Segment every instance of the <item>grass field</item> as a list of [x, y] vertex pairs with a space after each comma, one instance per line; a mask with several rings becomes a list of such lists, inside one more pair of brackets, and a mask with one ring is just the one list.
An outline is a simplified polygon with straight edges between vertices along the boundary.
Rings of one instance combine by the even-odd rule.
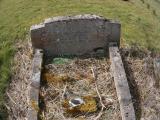
[[[10, 69], [13, 55], [16, 48], [14, 46], [15, 43], [22, 40], [25, 40], [25, 36], [29, 33], [29, 29], [32, 24], [40, 23], [46, 18], [54, 16], [65, 15], [71, 15], [88, 13], [100, 15], [105, 16], [103, 17], [119, 20], [122, 24], [122, 38], [123, 42], [129, 45], [136, 44], [151, 50], [160, 50], [160, 10], [158, 9], [160, 5], [160, 0], [144, 0], [144, 4], [142, 0], [129, 0], [132, 2], [127, 2], [120, 0], [0, 0], [0, 106], [3, 106], [4, 102], [4, 93], [10, 77]], [[3, 107], [0, 107], [0, 116], [4, 115], [2, 111]], [[155, 10], [156, 14], [152, 11]]]

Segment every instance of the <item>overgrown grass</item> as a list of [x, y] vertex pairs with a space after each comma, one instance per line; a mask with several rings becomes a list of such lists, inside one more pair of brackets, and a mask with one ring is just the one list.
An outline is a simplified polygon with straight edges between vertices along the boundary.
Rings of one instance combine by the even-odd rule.
[[[23, 40], [28, 32], [31, 25], [42, 22], [46, 18], [53, 16], [66, 15], [71, 15], [87, 13], [95, 14], [104, 16], [108, 18], [119, 20], [122, 24], [122, 37], [125, 43], [130, 45], [134, 44], [138, 44], [143, 47], [153, 50], [160, 50], [160, 26], [159, 21], [160, 16], [158, 10], [159, 4], [155, 3], [160, 0], [153, 0], [152, 2], [148, 2], [153, 9], [157, 10], [157, 16], [156, 16], [147, 8], [145, 3], [144, 5], [141, 0], [136, 0], [129, 2], [125, 2], [121, 0], [0, 0], [0, 106], [4, 105], [4, 95], [5, 89], [8, 84], [10, 74], [10, 70], [12, 58], [14, 51], [14, 43], [20, 40]], [[144, 0], [146, 2], [150, 0]], [[1, 108], [0, 111], [1, 113]]]

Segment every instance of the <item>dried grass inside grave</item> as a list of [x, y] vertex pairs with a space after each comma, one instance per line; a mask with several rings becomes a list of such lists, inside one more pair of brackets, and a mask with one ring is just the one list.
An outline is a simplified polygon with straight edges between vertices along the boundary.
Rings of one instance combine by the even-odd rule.
[[[45, 69], [42, 76], [43, 76], [42, 83], [43, 84], [41, 88], [41, 99], [43, 102], [41, 103], [44, 109], [41, 112], [40, 118], [47, 120], [61, 120], [65, 119], [77, 120], [81, 119], [88, 120], [93, 120], [102, 119], [100, 120], [109, 119], [116, 119], [116, 120], [120, 119], [120, 114], [118, 101], [116, 96], [116, 92], [113, 79], [110, 70], [110, 63], [106, 58], [100, 59], [90, 58], [86, 59], [74, 58], [69, 63], [61, 64], [49, 64], [45, 66]], [[76, 97], [81, 97], [83, 96], [92, 96], [98, 99], [97, 106], [98, 110], [95, 112], [87, 112], [87, 111], [82, 113], [76, 114], [75, 115], [66, 113], [66, 112], [63, 106], [63, 100], [68, 99]], [[96, 82], [97, 88], [99, 93], [102, 98], [102, 101], [106, 108], [102, 110], [101, 111], [102, 106], [100, 103], [100, 101], [95, 85], [93, 74], [91, 69], [92, 67], [96, 68], [95, 72], [97, 75]]]

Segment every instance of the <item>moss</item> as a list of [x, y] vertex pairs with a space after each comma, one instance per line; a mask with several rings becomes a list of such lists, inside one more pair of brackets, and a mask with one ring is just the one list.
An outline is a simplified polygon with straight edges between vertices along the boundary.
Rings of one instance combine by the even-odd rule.
[[80, 73], [76, 73], [75, 77], [70, 77], [67, 73], [63, 74], [57, 74], [51, 73], [48, 71], [44, 71], [44, 73], [42, 75], [42, 79], [46, 82], [50, 84], [50, 83], [54, 83], [55, 85], [58, 84], [62, 84], [66, 82], [71, 82], [79, 80], [85, 80], [89, 83], [92, 83], [94, 79], [92, 75], [91, 74], [87, 74], [83, 73], [84, 74]]
[[56, 75], [52, 73], [44, 73], [43, 76], [43, 80], [44, 80], [48, 83], [54, 83], [56, 85], [57, 84], [61, 84], [65, 82], [68, 82], [73, 81], [73, 78], [70, 77], [66, 74], [62, 74]]
[[83, 98], [85, 102], [85, 104], [84, 104], [79, 107], [79, 111], [88, 113], [89, 111], [89, 113], [92, 112], [96, 112], [97, 110], [97, 104], [95, 98], [94, 98], [91, 96], [84, 96]]

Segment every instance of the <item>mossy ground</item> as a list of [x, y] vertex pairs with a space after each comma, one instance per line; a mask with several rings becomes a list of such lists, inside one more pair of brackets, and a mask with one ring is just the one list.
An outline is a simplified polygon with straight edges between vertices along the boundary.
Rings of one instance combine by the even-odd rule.
[[[102, 107], [95, 85], [96, 84], [98, 90], [102, 97], [103, 104], [105, 105], [107, 109], [106, 108], [103, 112], [112, 110], [113, 114], [107, 114], [107, 115], [111, 120], [113, 119], [117, 119], [120, 117], [119, 106], [117, 98], [114, 84], [110, 69], [110, 63], [108, 59], [104, 57], [100, 59], [92, 58], [80, 58], [76, 57], [78, 58], [73, 58], [69, 63], [61, 64], [55, 64], [49, 63], [44, 65], [44, 70], [42, 76], [42, 82], [46, 83], [47, 84], [42, 84], [41, 87], [40, 92], [42, 97], [41, 97], [40, 101], [43, 101], [43, 107], [40, 109], [43, 109], [41, 114], [39, 115], [43, 118], [48, 119], [64, 119], [62, 118], [71, 119], [77, 119], [80, 117], [90, 120], [94, 119], [98, 114], [101, 111]], [[79, 98], [83, 100], [82, 104], [73, 107], [73, 104], [71, 104], [71, 100]], [[97, 77], [95, 78], [92, 72], [92, 71], [93, 66], [95, 68], [95, 72]]]

